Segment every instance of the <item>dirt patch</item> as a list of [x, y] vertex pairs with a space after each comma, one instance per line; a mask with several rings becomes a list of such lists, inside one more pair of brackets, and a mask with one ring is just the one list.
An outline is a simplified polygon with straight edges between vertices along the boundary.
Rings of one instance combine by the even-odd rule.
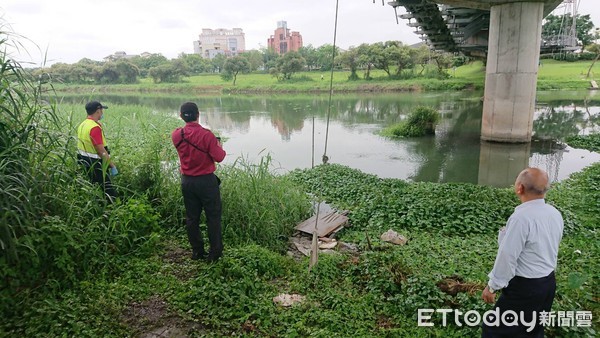
[[457, 275], [453, 275], [443, 279], [436, 284], [441, 291], [453, 296], [459, 293], [468, 293], [472, 295], [476, 292], [483, 290], [485, 286], [481, 284], [477, 283], [469, 282], [465, 282], [463, 278]]
[[161, 257], [164, 263], [165, 270], [178, 279], [182, 281], [186, 281], [196, 277], [198, 273], [197, 270], [197, 264], [191, 260], [191, 251], [179, 247], [172, 243], [170, 243], [165, 249], [165, 250]]
[[394, 324], [394, 323], [391, 318], [384, 316], [379, 316], [377, 319], [377, 326], [382, 329], [390, 329], [398, 327]]
[[133, 336], [147, 338], [168, 337], [172, 338], [187, 337], [193, 332], [196, 333], [204, 331], [203, 327], [197, 323], [185, 320], [169, 310], [167, 302], [159, 296], [155, 295], [144, 301], [133, 301], [124, 310], [121, 317], [123, 323], [131, 329]]
[[190, 258], [191, 252], [190, 252], [179, 247], [174, 246], [170, 246], [166, 248], [166, 250], [162, 256], [163, 261], [167, 262], [165, 263], [179, 264], [183, 263], [185, 261]]

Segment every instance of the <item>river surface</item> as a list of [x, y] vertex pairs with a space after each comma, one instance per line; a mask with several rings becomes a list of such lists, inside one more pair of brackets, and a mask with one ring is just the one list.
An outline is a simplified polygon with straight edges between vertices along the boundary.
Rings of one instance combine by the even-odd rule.
[[[322, 163], [322, 154], [327, 154], [330, 163], [338, 163], [384, 178], [398, 178], [411, 181], [461, 182], [502, 187], [510, 187], [519, 171], [528, 166], [541, 167], [548, 172], [552, 181], [559, 181], [589, 165], [600, 160], [600, 154], [566, 146], [562, 141], [568, 136], [600, 131], [600, 94], [593, 91], [555, 92], [539, 92], [533, 128], [535, 140], [528, 144], [503, 144], [484, 142], [479, 140], [482, 110], [481, 92], [454, 92], [332, 95], [331, 103], [328, 95], [290, 95], [280, 94], [257, 96], [228, 95], [219, 97], [157, 98], [139, 95], [103, 95], [94, 97], [109, 105], [132, 104], [148, 107], [149, 111], [161, 112], [176, 118], [179, 105], [185, 100], [197, 102], [201, 110], [200, 123], [214, 130], [226, 139], [224, 147], [228, 153], [225, 163], [232, 163], [241, 157], [255, 163], [268, 153], [273, 159], [273, 171], [281, 173], [298, 168], [309, 168]], [[400, 121], [418, 105], [430, 106], [440, 111], [442, 118], [434, 136], [393, 140], [377, 134], [385, 127]]]

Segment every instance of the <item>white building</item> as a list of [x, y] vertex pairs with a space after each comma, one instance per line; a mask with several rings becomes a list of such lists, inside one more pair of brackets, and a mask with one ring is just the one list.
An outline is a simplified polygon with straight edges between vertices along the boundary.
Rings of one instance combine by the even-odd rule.
[[211, 59], [218, 54], [223, 54], [227, 56], [234, 56], [245, 51], [245, 36], [241, 28], [225, 29], [211, 29], [203, 28], [198, 41], [194, 41], [194, 53], [201, 55], [202, 57]]

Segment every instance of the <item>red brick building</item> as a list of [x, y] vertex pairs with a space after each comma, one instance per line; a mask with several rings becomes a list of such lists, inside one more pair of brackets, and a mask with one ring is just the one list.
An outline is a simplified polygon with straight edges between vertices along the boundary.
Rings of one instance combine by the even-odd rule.
[[282, 55], [290, 51], [297, 51], [303, 46], [302, 37], [299, 32], [291, 32], [287, 27], [287, 21], [280, 21], [276, 24], [278, 26], [273, 35], [269, 38], [267, 42], [268, 48], [270, 48], [277, 52], [278, 54]]

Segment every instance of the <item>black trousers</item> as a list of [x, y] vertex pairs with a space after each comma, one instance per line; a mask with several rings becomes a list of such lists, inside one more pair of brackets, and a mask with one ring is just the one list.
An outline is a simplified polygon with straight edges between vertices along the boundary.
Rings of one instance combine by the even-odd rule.
[[[525, 322], [531, 322], [535, 310], [536, 322], [536, 327], [531, 331], [526, 333], [527, 327], [523, 325], [515, 326], [504, 326], [500, 320], [500, 326], [486, 326], [484, 322], [482, 329], [482, 337], [487, 338], [500, 338], [507, 337], [511, 338], [528, 337], [544, 337], [544, 327], [540, 324], [539, 317], [540, 311], [546, 311], [550, 313], [556, 289], [556, 283], [554, 271], [545, 277], [532, 279], [516, 276], [510, 281], [507, 287], [503, 290], [495, 305], [499, 309], [501, 314], [510, 309], [519, 315], [522, 310]], [[512, 322], [512, 318], [508, 319]]]
[[181, 180], [182, 191], [186, 212], [186, 227], [188, 238], [193, 250], [204, 255], [205, 251], [203, 237], [200, 231], [199, 224], [202, 211], [204, 210], [206, 216], [209, 242], [210, 245], [209, 258], [217, 258], [221, 256], [223, 251], [221, 221], [221, 213], [222, 209], [219, 185], [216, 175], [212, 174], [198, 176], [190, 176], [182, 175]]
[[103, 189], [105, 195], [109, 201], [109, 202], [113, 202], [117, 197], [117, 192], [112, 183], [108, 174], [107, 170], [103, 170], [102, 165], [102, 160], [98, 159], [92, 158], [78, 154], [77, 157], [78, 162], [84, 169], [86, 174], [91, 181], [92, 182], [100, 185]]

